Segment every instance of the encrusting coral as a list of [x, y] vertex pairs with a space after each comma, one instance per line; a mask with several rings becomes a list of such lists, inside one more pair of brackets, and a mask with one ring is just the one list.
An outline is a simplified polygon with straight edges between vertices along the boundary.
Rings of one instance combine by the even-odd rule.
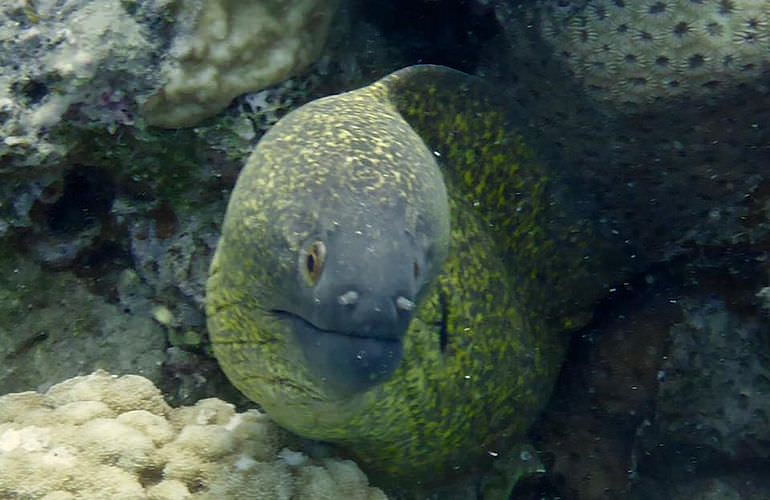
[[192, 32], [178, 36], [162, 69], [165, 83], [161, 90], [146, 103], [143, 113], [151, 124], [166, 127], [190, 126], [224, 109], [234, 97], [247, 92], [252, 92], [280, 82], [305, 68], [320, 56], [338, 0], [299, 0], [271, 2], [259, 1], [205, 0], [198, 9], [187, 7], [188, 15], [194, 15], [195, 27]]
[[286, 447], [287, 435], [258, 410], [236, 413], [233, 406], [217, 399], [205, 399], [190, 407], [170, 408], [159, 391], [148, 379], [133, 375], [117, 377], [100, 370], [90, 375], [72, 378], [54, 386], [44, 394], [33, 392], [14, 393], [0, 397], [0, 497], [50, 500], [104, 498], [188, 499], [201, 498], [278, 499], [301, 498], [328, 499], [386, 499], [382, 490], [368, 486], [367, 478], [352, 461], [335, 459], [313, 460]]
[[[499, 75], [531, 124], [529, 130], [541, 135], [539, 150], [550, 155], [549, 161], [564, 167], [602, 209], [602, 219], [651, 260], [666, 260], [693, 246], [751, 244], [766, 239], [767, 225], [750, 216], [748, 204], [760, 207], [765, 204], [766, 152], [770, 130], [764, 124], [768, 123], [769, 31], [768, 2], [663, 0], [653, 11], [665, 8], [669, 15], [666, 26], [672, 31], [682, 22], [693, 28], [678, 36], [650, 20], [651, 3], [614, 0], [542, 0], [517, 7], [508, 1], [494, 2], [495, 14], [504, 30], [507, 52], [504, 65], [486, 65], [485, 74]], [[732, 22], [752, 13], [756, 16], [756, 43], [743, 45], [733, 40], [738, 28]], [[648, 49], [672, 62], [667, 69], [650, 65], [651, 53], [640, 53], [621, 64], [613, 54], [633, 55], [646, 46], [632, 37], [648, 36], [654, 33]], [[709, 38], [699, 29], [713, 22], [723, 23], [726, 31], [721, 38]], [[701, 54], [707, 71], [680, 65], [688, 58]], [[712, 66], [720, 60], [735, 62], [735, 66]], [[630, 89], [623, 87], [638, 77], [640, 85]], [[647, 4], [647, 15], [638, 9]], [[600, 48], [605, 52], [592, 52], [591, 47]], [[733, 9], [730, 14], [719, 11]]]

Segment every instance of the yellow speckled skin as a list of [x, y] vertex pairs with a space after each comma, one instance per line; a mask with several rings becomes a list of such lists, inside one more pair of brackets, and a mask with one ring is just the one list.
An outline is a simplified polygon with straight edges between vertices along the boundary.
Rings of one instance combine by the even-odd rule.
[[[303, 436], [341, 444], [382, 481], [429, 484], [479, 468], [495, 452], [505, 455], [506, 446], [523, 435], [548, 398], [566, 348], [567, 332], [585, 324], [593, 305], [621, 271], [591, 224], [572, 207], [552, 171], [536, 160], [498, 99], [483, 83], [460, 72], [437, 66], [417, 66], [403, 69], [363, 89], [316, 101], [291, 113], [266, 134], [243, 171], [231, 199], [208, 285], [208, 319], [215, 354], [231, 381], [285, 427]], [[319, 196], [408, 202], [408, 219], [449, 220], [449, 241], [449, 251], [428, 292], [421, 299], [406, 336], [403, 361], [389, 380], [361, 394], [341, 399], [328, 395], [303, 365], [303, 357], [283, 324], [269, 314], [271, 299], [286, 292], [285, 280], [296, 273], [298, 248], [308, 225], [320, 217], [333, 217], [318, 205]], [[449, 198], [449, 214], [438, 200], [442, 191], [424, 183], [441, 183], [443, 178]], [[448, 340], [442, 350], [439, 340], [442, 321]]]

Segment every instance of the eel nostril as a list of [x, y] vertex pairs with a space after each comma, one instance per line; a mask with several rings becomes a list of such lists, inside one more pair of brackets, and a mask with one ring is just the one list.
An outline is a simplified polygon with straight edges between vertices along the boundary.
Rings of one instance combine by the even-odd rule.
[[359, 295], [355, 290], [350, 290], [338, 296], [338, 304], [345, 306], [353, 305], [357, 303], [359, 299]]
[[415, 303], [411, 300], [403, 296], [399, 296], [396, 300], [396, 305], [398, 309], [405, 311], [412, 311], [415, 307]]

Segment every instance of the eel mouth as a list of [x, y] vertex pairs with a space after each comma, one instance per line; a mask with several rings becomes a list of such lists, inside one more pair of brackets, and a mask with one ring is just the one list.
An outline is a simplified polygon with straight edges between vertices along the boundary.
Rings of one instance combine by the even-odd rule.
[[341, 398], [349, 397], [366, 391], [388, 380], [399, 366], [403, 356], [403, 338], [388, 338], [359, 335], [355, 333], [340, 332], [321, 329], [299, 316], [290, 312], [273, 310], [273, 315], [279, 320], [288, 324], [302, 350], [310, 371], [316, 378], [319, 385]]

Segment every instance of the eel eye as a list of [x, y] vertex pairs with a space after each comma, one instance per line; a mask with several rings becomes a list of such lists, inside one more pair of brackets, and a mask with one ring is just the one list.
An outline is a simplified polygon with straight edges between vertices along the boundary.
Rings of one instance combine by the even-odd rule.
[[326, 249], [324, 243], [320, 241], [315, 241], [304, 254], [301, 264], [302, 271], [305, 278], [310, 285], [315, 285], [318, 281], [323, 270], [326, 253]]

